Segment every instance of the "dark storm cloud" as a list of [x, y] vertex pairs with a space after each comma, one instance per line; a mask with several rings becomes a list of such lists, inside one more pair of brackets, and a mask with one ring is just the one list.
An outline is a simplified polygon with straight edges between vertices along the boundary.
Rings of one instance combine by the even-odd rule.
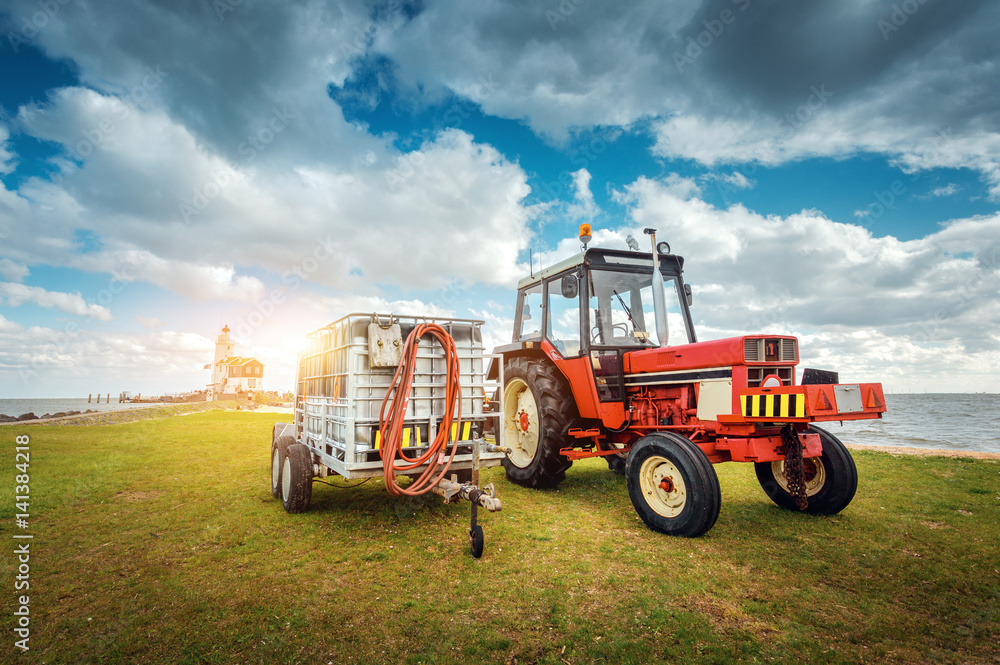
[[[976, 65], [997, 60], [995, 28], [1000, 7], [982, 0], [958, 3], [941, 0], [916, 0], [870, 3], [834, 1], [816, 2], [786, 2], [753, 0], [744, 12], [731, 0], [710, 0], [686, 29], [694, 34], [706, 30], [725, 10], [734, 11], [735, 19], [704, 52], [698, 70], [722, 96], [751, 100], [762, 109], [779, 114], [790, 106], [800, 104], [811, 86], [823, 84], [837, 95], [832, 104], [850, 103], [855, 96], [873, 94], [881, 84], [893, 85], [887, 78], [931, 75], [932, 88], [919, 91], [944, 102], [949, 112], [963, 115], [964, 96], [946, 94], [969, 84], [989, 94], [994, 109], [996, 91], [984, 89], [984, 72], [976, 72]], [[927, 110], [926, 99], [907, 111]], [[932, 80], [944, 70], [952, 74], [944, 80]], [[964, 115], [976, 115], [976, 107], [964, 109]]]

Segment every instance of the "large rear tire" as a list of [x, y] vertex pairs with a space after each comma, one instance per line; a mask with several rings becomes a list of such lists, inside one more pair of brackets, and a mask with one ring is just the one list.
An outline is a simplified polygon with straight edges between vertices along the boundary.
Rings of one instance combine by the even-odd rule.
[[503, 423], [506, 445], [514, 451], [501, 461], [510, 482], [534, 489], [547, 489], [556, 487], [565, 477], [565, 471], [572, 465], [572, 461], [560, 454], [560, 448], [569, 445], [567, 432], [576, 422], [578, 412], [569, 386], [556, 367], [549, 362], [521, 357], [510, 360], [505, 369], [504, 404]]
[[300, 443], [296, 443], [287, 447], [283, 458], [282, 471], [282, 498], [284, 509], [289, 513], [301, 513], [307, 510], [311, 501], [311, 493], [313, 470], [312, 456], [308, 447]]
[[[821, 457], [804, 459], [805, 482], [808, 505], [804, 512], [811, 514], [824, 515], [836, 514], [850, 504], [857, 490], [858, 476], [856, 466], [850, 452], [839, 439], [825, 430], [811, 425], [809, 431], [820, 435], [823, 451]], [[794, 498], [789, 492], [784, 460], [773, 462], [755, 463], [755, 471], [761, 487], [776, 505], [787, 510], [799, 511]]]
[[282, 499], [282, 488], [281, 473], [285, 450], [291, 445], [296, 443], [295, 437], [288, 435], [283, 435], [272, 440], [271, 453], [271, 492], [273, 497], [277, 499]]
[[652, 530], [669, 535], [687, 537], [697, 537], [709, 531], [718, 519], [721, 503], [721, 489], [713, 466], [703, 451], [688, 439], [676, 433], [662, 432], [642, 437], [632, 448], [628, 458], [626, 478], [629, 495], [635, 509], [645, 524]]

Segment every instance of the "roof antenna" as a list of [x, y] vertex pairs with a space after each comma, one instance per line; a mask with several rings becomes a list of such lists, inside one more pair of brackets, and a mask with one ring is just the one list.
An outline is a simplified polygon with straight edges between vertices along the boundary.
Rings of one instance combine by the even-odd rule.
[[529, 246], [529, 269], [530, 277], [533, 278], [533, 257], [532, 250]]

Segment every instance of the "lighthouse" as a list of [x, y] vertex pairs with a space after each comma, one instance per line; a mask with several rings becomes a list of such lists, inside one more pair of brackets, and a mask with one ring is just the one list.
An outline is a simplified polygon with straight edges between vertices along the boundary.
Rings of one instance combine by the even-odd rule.
[[[263, 390], [263, 364], [254, 358], [247, 358], [233, 355], [235, 345], [230, 336], [230, 330], [228, 325], [223, 328], [216, 341], [211, 383], [207, 387], [207, 396], [209, 400], [216, 399], [251, 398], [258, 391]], [[206, 364], [205, 369], [210, 368]]]
[[234, 355], [234, 344], [230, 337], [230, 330], [227, 324], [218, 336], [216, 341], [211, 383], [214, 387], [220, 385], [225, 377], [226, 371], [226, 367], [222, 362]]

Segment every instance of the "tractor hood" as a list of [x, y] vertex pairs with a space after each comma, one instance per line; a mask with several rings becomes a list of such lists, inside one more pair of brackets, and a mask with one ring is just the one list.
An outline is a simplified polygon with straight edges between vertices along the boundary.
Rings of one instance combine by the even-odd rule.
[[794, 366], [799, 362], [797, 338], [790, 336], [762, 335], [751, 335], [661, 348], [654, 348], [638, 350], [624, 354], [624, 373], [629, 374], [678, 370], [765, 364]]

